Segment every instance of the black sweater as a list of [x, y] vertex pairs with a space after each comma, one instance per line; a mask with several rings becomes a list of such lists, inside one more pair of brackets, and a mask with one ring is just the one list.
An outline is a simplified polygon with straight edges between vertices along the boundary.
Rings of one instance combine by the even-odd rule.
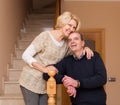
[[77, 94], [75, 98], [71, 97], [70, 96], [72, 104], [77, 105], [106, 105], [106, 94], [104, 90], [103, 85], [106, 83], [107, 79], [106, 69], [102, 60], [100, 56], [97, 52], [94, 52], [94, 56], [90, 59], [88, 60], [85, 55], [80, 59], [75, 59], [72, 55], [65, 58], [61, 61], [55, 65], [54, 65], [59, 71], [59, 73], [55, 76], [57, 83], [62, 83], [62, 81], [61, 81], [64, 75], [70, 76], [71, 77], [75, 79], [80, 81], [80, 86], [81, 87], [77, 88]]

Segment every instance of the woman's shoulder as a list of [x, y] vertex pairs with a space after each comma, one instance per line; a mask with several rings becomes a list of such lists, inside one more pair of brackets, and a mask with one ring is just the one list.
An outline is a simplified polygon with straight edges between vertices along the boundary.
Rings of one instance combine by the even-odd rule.
[[44, 31], [39, 34], [40, 35], [44, 35], [42, 34], [46, 35], [49, 35], [50, 33], [50, 31]]
[[36, 38], [44, 40], [42, 39], [44, 39], [48, 38], [50, 35], [50, 31], [44, 31], [40, 33], [36, 36]]

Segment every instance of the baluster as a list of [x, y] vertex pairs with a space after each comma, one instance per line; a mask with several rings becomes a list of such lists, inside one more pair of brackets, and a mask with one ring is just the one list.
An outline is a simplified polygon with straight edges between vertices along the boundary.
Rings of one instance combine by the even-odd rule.
[[55, 101], [56, 87], [56, 82], [54, 78], [54, 75], [57, 73], [53, 70], [49, 70], [48, 73], [48, 74], [50, 77], [47, 82], [47, 87], [48, 101], [48, 105], [55, 105]]

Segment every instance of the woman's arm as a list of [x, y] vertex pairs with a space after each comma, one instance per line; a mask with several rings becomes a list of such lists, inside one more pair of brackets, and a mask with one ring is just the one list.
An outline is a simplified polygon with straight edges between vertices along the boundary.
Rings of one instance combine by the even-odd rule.
[[47, 69], [39, 64], [35, 58], [33, 56], [37, 53], [33, 45], [31, 43], [26, 50], [24, 52], [22, 56], [22, 59], [28, 64], [29, 64], [30, 67], [35, 68], [35, 69], [40, 71], [43, 72], [47, 72]]
[[34, 67], [32, 65], [32, 62], [36, 62], [38, 61], [34, 58], [33, 57], [36, 53], [34, 46], [31, 44], [30, 44], [27, 49], [23, 52], [22, 57], [23, 60], [28, 64], [29, 64], [30, 67]]
[[94, 54], [92, 50], [88, 47], [84, 47], [83, 54], [84, 56], [86, 54], [87, 59], [91, 59], [91, 58]]

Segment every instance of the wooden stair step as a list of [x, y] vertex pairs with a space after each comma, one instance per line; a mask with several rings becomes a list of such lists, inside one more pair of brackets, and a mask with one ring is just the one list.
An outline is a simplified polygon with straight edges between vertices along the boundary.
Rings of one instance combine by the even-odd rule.
[[26, 63], [21, 59], [15, 58], [13, 58], [12, 64], [12, 68], [17, 69], [22, 69], [24, 64]]
[[21, 91], [20, 86], [18, 82], [19, 81], [5, 81], [4, 84], [4, 94], [12, 94], [16, 95], [17, 94], [21, 94]]
[[17, 95], [9, 94], [7, 95], [1, 95], [0, 98], [0, 105], [25, 105], [22, 95], [17, 94], [19, 95], [15, 94]]
[[12, 81], [18, 81], [21, 73], [22, 69], [9, 69], [9, 74], [8, 72], [9, 77], [9, 80]]

